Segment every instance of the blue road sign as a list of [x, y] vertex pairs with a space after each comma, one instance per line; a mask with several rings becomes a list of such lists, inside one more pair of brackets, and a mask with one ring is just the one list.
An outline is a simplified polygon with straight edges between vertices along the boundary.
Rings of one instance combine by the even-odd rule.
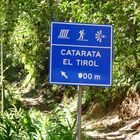
[[74, 23], [56, 22], [52, 22], [51, 25], [51, 36], [50, 59], [50, 67], [49, 82], [53, 84], [77, 85], [82, 85], [105, 86], [111, 86], [112, 82], [112, 66], [113, 44], [113, 29], [112, 25], [100, 25], [88, 24]]

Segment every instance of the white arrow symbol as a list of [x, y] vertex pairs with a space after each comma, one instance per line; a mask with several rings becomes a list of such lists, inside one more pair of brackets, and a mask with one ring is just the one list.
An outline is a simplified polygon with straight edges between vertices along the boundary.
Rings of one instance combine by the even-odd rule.
[[67, 79], [68, 79], [68, 75], [67, 77], [66, 72], [61, 71], [61, 75]]

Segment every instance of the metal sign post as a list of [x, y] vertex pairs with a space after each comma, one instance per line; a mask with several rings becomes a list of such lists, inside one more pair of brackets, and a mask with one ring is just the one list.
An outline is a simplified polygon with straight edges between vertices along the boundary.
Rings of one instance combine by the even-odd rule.
[[82, 106], [81, 108], [82, 102], [82, 93], [81, 86], [78, 86], [78, 98], [77, 111], [77, 136], [76, 140], [81, 140], [81, 114]]
[[78, 103], [77, 110], [78, 108], [77, 121], [77, 140], [81, 140], [81, 113], [82, 95], [82, 91], [80, 86], [84, 85], [108, 87], [112, 85], [112, 75], [113, 53], [113, 26], [111, 25], [84, 24], [81, 23], [51, 22], [51, 32], [50, 39], [51, 37], [50, 48], [50, 60], [49, 81], [51, 84], [74, 85], [78, 86]]

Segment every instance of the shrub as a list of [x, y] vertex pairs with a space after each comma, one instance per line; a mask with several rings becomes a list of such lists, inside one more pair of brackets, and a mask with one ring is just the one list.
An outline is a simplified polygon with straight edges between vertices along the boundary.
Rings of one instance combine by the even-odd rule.
[[45, 114], [35, 110], [31, 109], [28, 111], [24, 110], [20, 108], [18, 111], [16, 107], [12, 108], [8, 109], [10, 110], [4, 112], [4, 114], [0, 114], [0, 139], [3, 140], [67, 140], [74, 140], [75, 138], [75, 122], [71, 115], [69, 114], [68, 109], [64, 108], [65, 109], [57, 108], [53, 113], [49, 114]]

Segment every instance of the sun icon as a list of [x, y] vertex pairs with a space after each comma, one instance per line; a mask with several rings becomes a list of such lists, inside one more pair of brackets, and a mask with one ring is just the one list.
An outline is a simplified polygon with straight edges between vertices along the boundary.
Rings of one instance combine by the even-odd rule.
[[105, 35], [102, 34], [102, 30], [98, 31], [97, 32], [95, 35], [96, 40], [101, 43], [103, 38], [105, 38]]

